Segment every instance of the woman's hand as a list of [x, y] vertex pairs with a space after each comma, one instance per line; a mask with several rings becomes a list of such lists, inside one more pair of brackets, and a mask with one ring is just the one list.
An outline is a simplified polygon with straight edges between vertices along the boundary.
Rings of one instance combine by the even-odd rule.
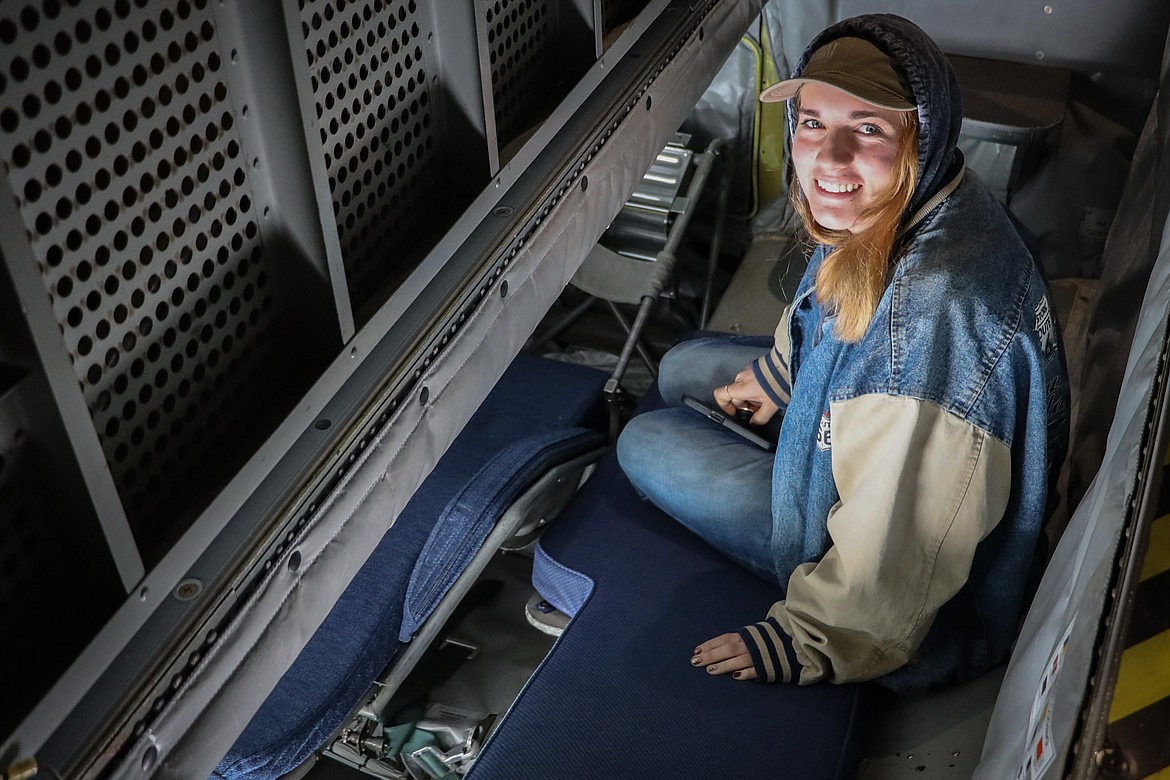
[[754, 425], [762, 425], [772, 418], [778, 411], [778, 406], [765, 394], [750, 365], [740, 371], [732, 383], [715, 389], [713, 395], [716, 402], [722, 410], [733, 417], [741, 409], [749, 409], [753, 412], [750, 422]]
[[752, 660], [742, 637], [736, 633], [727, 633], [703, 643], [697, 647], [691, 660], [693, 667], [705, 666], [707, 673], [713, 675], [731, 674], [735, 680], [755, 680], [757, 676]]

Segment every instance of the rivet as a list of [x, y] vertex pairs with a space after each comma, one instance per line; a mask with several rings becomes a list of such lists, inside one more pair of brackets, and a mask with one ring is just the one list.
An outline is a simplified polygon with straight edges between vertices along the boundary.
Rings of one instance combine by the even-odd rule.
[[512, 207], [505, 205], [497, 206], [493, 211], [493, 215], [497, 217], [506, 217], [510, 216], [514, 213], [514, 209]]
[[1046, 14], [1050, 15], [1052, 14], [1054, 9], [1052, 5], [1045, 5], [1043, 8], [1043, 12]]
[[429, 387], [423, 387], [420, 392], [419, 396], [419, 400], [420, 404], [424, 405], [428, 402], [429, 398]]
[[187, 578], [180, 582], [176, 587], [174, 591], [174, 597], [181, 601], [189, 601], [195, 598], [201, 593], [203, 585], [199, 579], [195, 578]]
[[154, 769], [158, 759], [158, 748], [152, 744], [143, 754], [141, 765], [144, 772], [150, 772]]

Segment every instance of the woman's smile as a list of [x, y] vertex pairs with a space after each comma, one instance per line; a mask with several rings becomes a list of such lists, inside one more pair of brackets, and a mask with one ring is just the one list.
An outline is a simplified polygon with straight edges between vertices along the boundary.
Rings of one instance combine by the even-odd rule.
[[816, 184], [819, 189], [825, 192], [835, 194], [849, 194], [854, 192], [862, 186], [857, 183], [837, 183], [821, 179], [817, 179]]

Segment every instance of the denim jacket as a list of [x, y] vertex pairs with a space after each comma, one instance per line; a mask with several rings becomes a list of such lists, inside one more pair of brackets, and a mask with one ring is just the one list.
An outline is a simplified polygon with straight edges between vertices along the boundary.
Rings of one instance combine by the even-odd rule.
[[740, 629], [762, 679], [788, 682], [875, 679], [899, 691], [974, 676], [1006, 659], [1025, 598], [1025, 585], [1067, 440], [1068, 384], [1059, 334], [1045, 282], [1002, 207], [970, 171], [956, 189], [918, 223], [899, 257], [869, 330], [858, 343], [844, 343], [834, 334], [834, 320], [818, 303], [813, 285], [828, 249], [818, 247], [777, 333], [776, 350], [753, 365], [758, 379], [785, 412], [773, 470], [773, 511], [777, 529], [773, 551], [778, 571], [793, 571], [785, 596], [760, 623]]

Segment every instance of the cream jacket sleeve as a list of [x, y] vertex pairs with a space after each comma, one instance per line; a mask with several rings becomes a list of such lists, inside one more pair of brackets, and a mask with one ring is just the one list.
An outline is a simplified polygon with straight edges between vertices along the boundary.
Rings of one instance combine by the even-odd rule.
[[789, 322], [791, 315], [791, 306], [787, 306], [784, 311], [775, 331], [773, 347], [770, 351], [753, 362], [751, 367], [755, 376], [761, 387], [771, 400], [780, 409], [786, 409], [791, 398], [791, 378], [789, 366], [790, 349]]
[[819, 562], [800, 565], [791, 576], [785, 600], [775, 604], [764, 621], [741, 629], [761, 680], [807, 684], [823, 680], [842, 682], [871, 679], [896, 670], [911, 659], [938, 611], [966, 582], [977, 545], [1003, 517], [1010, 491], [1010, 450], [1005, 443], [930, 402], [875, 393], [830, 405], [833, 431], [833, 473], [840, 499], [827, 519], [832, 546]]

